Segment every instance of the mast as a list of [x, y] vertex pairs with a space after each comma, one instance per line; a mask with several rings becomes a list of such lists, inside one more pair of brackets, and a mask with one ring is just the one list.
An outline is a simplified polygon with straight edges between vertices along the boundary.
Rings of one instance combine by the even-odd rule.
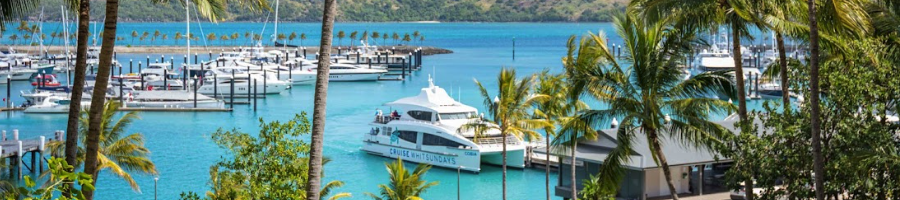
[[[187, 43], [186, 41], [187, 47], [187, 53], [186, 55], [187, 59], [187, 63], [184, 63], [183, 67], [187, 68], [189, 65], [191, 61], [191, 54], [190, 56], [191, 51], [190, 40], [191, 40], [190, 27], [190, 20], [189, 9], [190, 1], [185, 1], [186, 25]], [[164, 71], [164, 79], [168, 78], [167, 77], [167, 72], [169, 70]], [[188, 83], [183, 83], [184, 87], [187, 87]], [[183, 74], [183, 76], [187, 76], [189, 74]], [[190, 70], [185, 70], [189, 73]], [[191, 77], [186, 77], [189, 78]]]
[[[70, 62], [69, 57], [70, 54], [68, 44], [69, 34], [68, 30], [67, 13], [64, 7], [65, 6], [60, 6], [63, 20], [64, 43], [65, 53], [65, 66], [68, 80], [72, 80], [71, 74], [71, 70], [69, 66]], [[71, 87], [71, 81], [66, 81], [67, 85], [67, 86]]]
[[278, 32], [278, 28], [279, 10], [279, 0], [276, 0], [275, 11], [275, 20], [274, 25], [273, 42], [273, 46], [276, 41], [277, 43]]

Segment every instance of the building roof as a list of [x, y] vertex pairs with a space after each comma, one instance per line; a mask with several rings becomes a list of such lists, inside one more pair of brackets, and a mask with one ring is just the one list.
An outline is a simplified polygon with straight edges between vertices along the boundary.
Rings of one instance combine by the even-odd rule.
[[[728, 159], [705, 148], [697, 148], [692, 145], [683, 143], [676, 139], [662, 136], [661, 141], [662, 151], [668, 162], [669, 166], [690, 165], [721, 162]], [[588, 141], [580, 142], [576, 150], [576, 157], [580, 160], [601, 163], [607, 158], [612, 150], [617, 146], [616, 133], [617, 129], [606, 129], [597, 132], [601, 133], [596, 141]], [[638, 133], [634, 139], [633, 149], [636, 155], [631, 156], [630, 162], [624, 163], [627, 168], [640, 169], [656, 168], [659, 167], [653, 158], [646, 137]], [[734, 125], [737, 120], [733, 119], [727, 119], [716, 123], [736, 134], [740, 132]], [[550, 153], [559, 156], [568, 156], [569, 152], [555, 149]], [[753, 123], [758, 127], [762, 127], [761, 122], [757, 120]], [[546, 153], [546, 149], [535, 149], [536, 152]]]

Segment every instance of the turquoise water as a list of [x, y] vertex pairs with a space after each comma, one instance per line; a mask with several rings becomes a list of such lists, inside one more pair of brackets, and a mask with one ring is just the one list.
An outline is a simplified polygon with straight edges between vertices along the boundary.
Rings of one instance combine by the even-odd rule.
[[[547, 69], [557, 72], [561, 71], [560, 59], [565, 52], [565, 43], [569, 36], [602, 30], [608, 33], [612, 43], [619, 43], [610, 24], [596, 23], [581, 24], [491, 23], [451, 23], [429, 24], [403, 23], [338, 23], [335, 30], [375, 30], [404, 33], [418, 30], [427, 37], [424, 45], [443, 47], [453, 50], [453, 54], [425, 56], [423, 70], [416, 72], [406, 81], [343, 83], [330, 83], [329, 88], [324, 154], [334, 160], [325, 167], [326, 180], [341, 180], [347, 184], [336, 192], [351, 192], [355, 199], [364, 199], [363, 192], [378, 193], [377, 185], [388, 181], [384, 166], [389, 159], [365, 154], [359, 150], [363, 134], [370, 130], [367, 126], [375, 109], [384, 103], [404, 97], [418, 94], [419, 89], [427, 85], [427, 74], [434, 74], [436, 84], [452, 92], [452, 97], [460, 96], [463, 103], [482, 108], [481, 99], [473, 83], [473, 78], [484, 82], [488, 88], [496, 88], [495, 77], [501, 67], [516, 68], [521, 75], [535, 73]], [[220, 127], [227, 129], [236, 128], [249, 133], [258, 132], [258, 117], [267, 120], [287, 120], [298, 112], [312, 112], [313, 86], [296, 86], [282, 95], [272, 95], [260, 100], [258, 110], [254, 112], [252, 106], [237, 105], [232, 113], [170, 113], [148, 112], [140, 114], [142, 119], [132, 125], [129, 131], [143, 133], [159, 172], [159, 199], [175, 199], [182, 191], [192, 191], [202, 194], [208, 189], [208, 168], [223, 155], [223, 151], [210, 141], [209, 135]], [[35, 138], [39, 135], [51, 136], [54, 130], [65, 129], [65, 115], [39, 115], [18, 113], [0, 114], [0, 130], [20, 129], [23, 138]], [[499, 199], [501, 192], [501, 172], [499, 167], [486, 165], [480, 174], [462, 173], [461, 180], [462, 199]], [[135, 175], [143, 193], [133, 192], [127, 184], [110, 173], [103, 172], [99, 178], [97, 199], [153, 199], [154, 177], [146, 175]], [[539, 169], [510, 169], [508, 175], [509, 199], [541, 199], [544, 195], [544, 171]], [[441, 183], [424, 194], [425, 199], [456, 199], [456, 170], [433, 168], [425, 178]], [[262, 23], [222, 23], [202, 25], [205, 32], [238, 32], [262, 30]], [[123, 23], [118, 27], [128, 33], [132, 30], [164, 30], [168, 32], [183, 31], [184, 23]], [[309, 33], [309, 38], [303, 44], [316, 44], [314, 33], [320, 24], [306, 23], [288, 23], [281, 26], [280, 31], [286, 30]], [[118, 59], [127, 67], [128, 59], [144, 60], [147, 54], [119, 54]], [[23, 82], [13, 84], [13, 93], [31, 86]], [[512, 59], [512, 37], [516, 38], [516, 60]], [[551, 175], [551, 187], [556, 184], [557, 174]], [[13, 101], [20, 103], [22, 99], [16, 94]], [[751, 102], [751, 107], [759, 107], [760, 102]], [[174, 55], [176, 63], [181, 61], [180, 55]], [[46, 23], [45, 30], [51, 30]], [[154, 59], [160, 55], [150, 55]]]

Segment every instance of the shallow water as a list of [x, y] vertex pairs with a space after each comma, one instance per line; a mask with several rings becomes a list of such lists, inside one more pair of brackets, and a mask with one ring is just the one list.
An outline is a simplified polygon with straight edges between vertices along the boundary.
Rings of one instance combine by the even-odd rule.
[[[427, 37], [424, 45], [435, 46], [454, 50], [453, 54], [425, 56], [423, 69], [412, 74], [406, 81], [329, 83], [324, 154], [334, 161], [325, 166], [326, 181], [341, 180], [346, 184], [336, 192], [351, 192], [355, 199], [364, 199], [363, 192], [378, 193], [377, 185], [388, 181], [384, 166], [390, 159], [369, 155], [360, 151], [362, 135], [370, 129], [367, 125], [376, 109], [383, 103], [418, 94], [420, 88], [427, 86], [427, 74], [435, 75], [435, 84], [442, 87], [466, 104], [481, 108], [481, 99], [472, 79], [483, 81], [488, 88], [496, 88], [495, 78], [501, 67], [516, 68], [521, 75], [539, 72], [545, 69], [557, 72], [561, 71], [560, 59], [565, 53], [565, 44], [569, 36], [604, 30], [612, 43], [620, 43], [610, 24], [602, 23], [577, 24], [571, 23], [547, 24], [525, 23], [449, 23], [429, 24], [407, 23], [339, 23], [335, 30], [379, 30], [402, 33], [418, 30]], [[130, 128], [130, 132], [142, 132], [159, 171], [159, 199], [175, 199], [182, 191], [193, 191], [203, 195], [208, 188], [208, 168], [223, 155], [223, 151], [210, 141], [209, 134], [220, 128], [229, 129], [233, 128], [252, 133], [258, 131], [258, 119], [271, 120], [289, 120], [296, 113], [312, 111], [313, 86], [298, 86], [280, 95], [271, 95], [259, 100], [258, 111], [247, 105], [236, 105], [234, 111], [229, 113], [180, 113], [145, 112]], [[65, 114], [56, 115], [25, 114], [18, 112], [0, 114], [0, 130], [20, 129], [23, 138], [35, 138], [39, 135], [51, 136], [54, 130], [65, 129]], [[460, 186], [462, 199], [499, 199], [501, 192], [501, 171], [499, 167], [484, 165], [480, 174], [462, 173]], [[154, 177], [147, 175], [134, 176], [144, 193], [136, 193], [123, 181], [104, 171], [99, 178], [97, 199], [153, 199]], [[510, 169], [508, 175], [509, 199], [541, 199], [544, 195], [544, 171], [539, 169]], [[425, 199], [456, 199], [456, 170], [435, 168], [427, 174], [426, 179], [441, 182], [424, 195]], [[152, 32], [156, 29], [167, 32], [183, 31], [184, 23], [121, 23], [119, 35], [128, 34], [133, 30]], [[206, 32], [239, 33], [262, 30], [262, 23], [231, 23], [207, 24], [202, 25]], [[313, 23], [282, 23], [279, 31], [316, 32], [321, 24]], [[144, 60], [148, 54], [118, 54], [118, 60], [127, 68], [128, 59]], [[24, 82], [13, 83], [14, 102], [21, 103], [22, 99], [15, 92], [31, 87]], [[304, 44], [316, 44], [318, 36], [310, 34]], [[516, 60], [512, 59], [512, 37], [515, 41]], [[554, 172], [551, 176], [551, 191], [556, 182], [557, 176]], [[752, 101], [751, 107], [760, 108], [760, 101]], [[181, 55], [165, 55], [175, 57], [176, 63], [181, 63]], [[160, 55], [150, 55], [153, 60]]]

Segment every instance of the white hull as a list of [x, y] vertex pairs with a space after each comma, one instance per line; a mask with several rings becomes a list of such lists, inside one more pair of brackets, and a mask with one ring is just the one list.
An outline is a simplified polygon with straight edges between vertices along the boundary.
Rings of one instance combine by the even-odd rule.
[[[69, 109], [69, 105], [67, 104], [65, 105], [36, 105], [28, 107], [23, 111], [26, 113], [35, 113], [52, 114], [57, 113], [55, 114], [64, 113], [68, 113]], [[91, 106], [89, 102], [84, 102], [81, 107], [83, 108]]]
[[369, 141], [365, 141], [364, 145], [361, 149], [369, 154], [381, 156], [389, 158], [400, 158], [405, 161], [428, 164], [434, 166], [456, 169], [458, 167], [462, 170], [474, 172], [479, 172], [481, 169], [480, 165], [481, 161], [478, 150], [464, 149], [454, 149], [448, 148], [442, 152], [433, 152], [421, 150], [417, 150], [414, 148], [404, 148], [387, 144]]
[[281, 73], [279, 77], [279, 80], [290, 80], [291, 85], [296, 85], [311, 84], [315, 82], [316, 78], [316, 73], [314, 72], [293, 71], [289, 73], [291, 74], [285, 73]]
[[[127, 107], [138, 108], [194, 108], [194, 103], [193, 99], [188, 101], [174, 101], [152, 102], [125, 102]], [[224, 108], [224, 102], [215, 100], [197, 100], [197, 108]]]
[[21, 71], [13, 71], [11, 76], [11, 80], [14, 81], [26, 81], [30, 79], [31, 77], [36, 71], [32, 70], [25, 70]]
[[[198, 92], [201, 94], [212, 97], [215, 96], [219, 98], [228, 97], [231, 93], [231, 84], [220, 83], [215, 85], [204, 85], [199, 88]], [[256, 91], [258, 95], [279, 94], [287, 89], [287, 85], [282, 83], [281, 84], [271, 83], [265, 85], [261, 82], [257, 82]], [[254, 94], [253, 87], [249, 87], [246, 83], [234, 83], [234, 96], [245, 96]]]
[[365, 81], [377, 81], [384, 74], [380, 73], [330, 73], [329, 76], [329, 81], [340, 82]]

